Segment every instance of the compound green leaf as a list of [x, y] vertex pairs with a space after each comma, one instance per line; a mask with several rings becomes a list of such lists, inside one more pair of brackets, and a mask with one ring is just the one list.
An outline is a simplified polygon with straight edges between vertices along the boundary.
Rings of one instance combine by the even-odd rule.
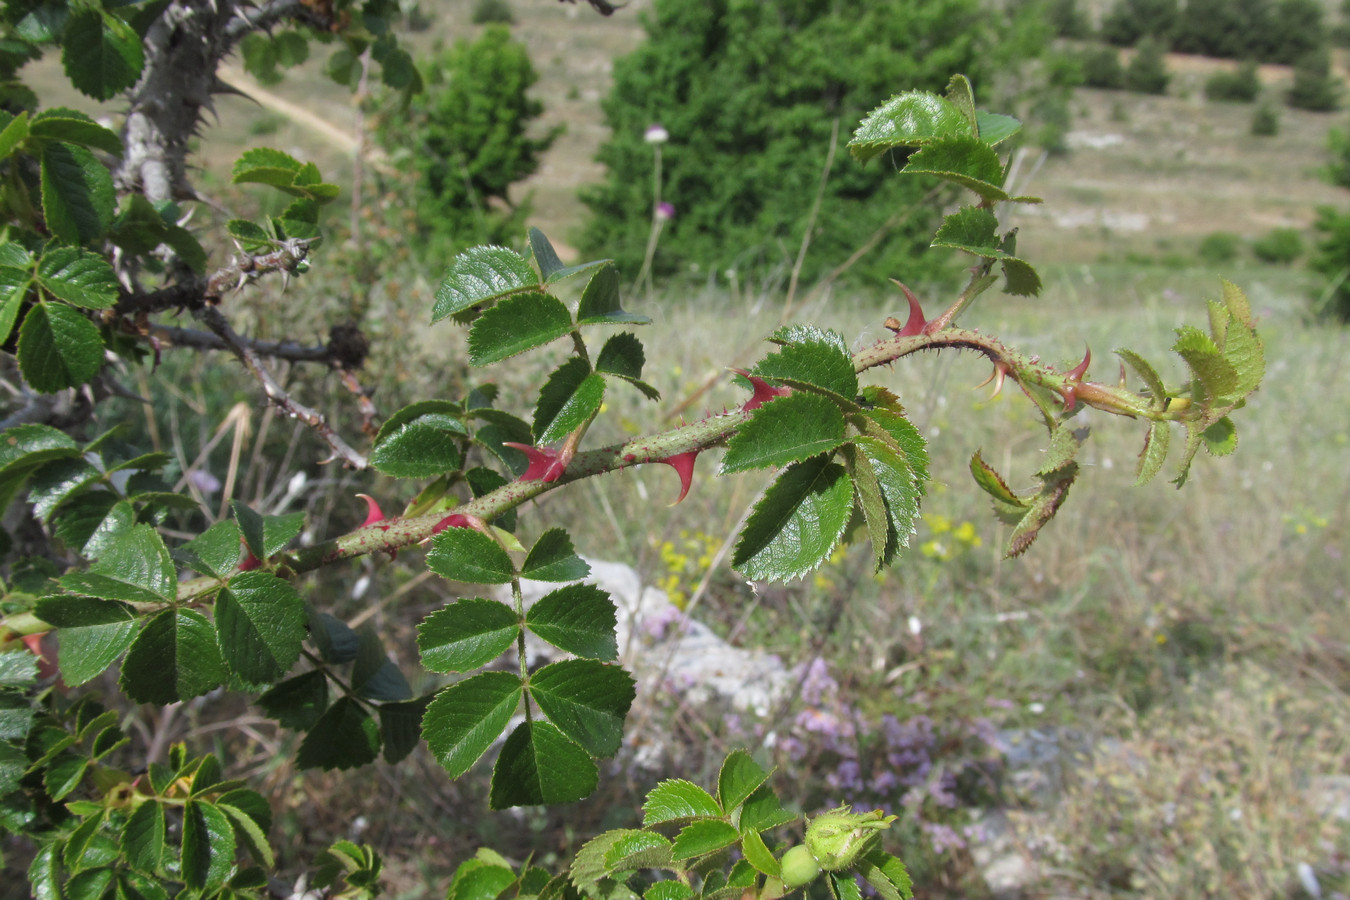
[[592, 373], [587, 361], [578, 357], [573, 357], [556, 369], [549, 377], [541, 391], [534, 413], [534, 426], [535, 442], [540, 445], [558, 441], [591, 419], [598, 411], [604, 398], [605, 382], [602, 376]]
[[589, 795], [598, 783], [598, 769], [585, 750], [572, 742], [550, 723], [527, 721], [519, 725], [506, 740], [494, 768], [490, 798], [491, 809], [503, 809], [515, 806], [547, 804], [552, 805], [573, 802]]
[[650, 324], [649, 317], [628, 312], [622, 309], [620, 303], [620, 278], [617, 267], [606, 264], [592, 276], [581, 296], [578, 308], [578, 324]]
[[715, 799], [703, 788], [689, 781], [681, 779], [669, 779], [659, 783], [646, 796], [643, 807], [643, 826], [648, 827], [666, 822], [702, 818], [720, 818], [724, 813]]
[[519, 623], [515, 610], [500, 602], [479, 597], [459, 600], [431, 614], [418, 627], [417, 643], [425, 667], [436, 672], [466, 672], [480, 668], [497, 658], [514, 644], [519, 633]]
[[821, 395], [799, 392], [775, 399], [755, 410], [753, 417], [731, 437], [720, 472], [724, 474], [774, 466], [781, 466], [834, 450], [843, 443], [845, 430], [844, 415], [836, 403]]
[[70, 574], [62, 577], [59, 582], [67, 590], [105, 599], [130, 602], [163, 603], [175, 599], [177, 591], [176, 572], [166, 547], [157, 532], [149, 525], [136, 525], [121, 532], [86, 572]]
[[1116, 349], [1116, 353], [1144, 382], [1154, 400], [1155, 405], [1161, 405], [1167, 393], [1163, 382], [1152, 365], [1140, 355], [1128, 349]]
[[784, 581], [801, 577], [819, 566], [831, 553], [843, 532], [852, 510], [853, 485], [843, 467], [823, 456], [792, 465], [782, 473], [755, 507], [740, 536], [733, 557], [733, 565], [750, 579]]
[[988, 202], [1005, 202], [1009, 196], [1003, 189], [1004, 168], [996, 152], [986, 143], [974, 136], [959, 136], [929, 143], [911, 155], [902, 172], [910, 174], [929, 174], [969, 189]]
[[200, 574], [224, 579], [239, 565], [241, 554], [241, 532], [235, 520], [222, 520], [213, 525], [200, 535], [175, 550], [174, 555], [180, 562]]
[[606, 591], [590, 584], [572, 584], [551, 592], [536, 602], [526, 613], [526, 624], [531, 632], [554, 646], [580, 657], [609, 661], [616, 659], [618, 654], [616, 631], [617, 618], [615, 606]]
[[378, 756], [381, 748], [380, 727], [363, 705], [355, 697], [340, 697], [319, 719], [303, 740], [296, 756], [296, 764], [302, 768], [321, 768], [325, 770], [357, 768], [373, 762]]
[[360, 697], [381, 701], [401, 701], [411, 699], [413, 695], [411, 688], [402, 672], [386, 653], [379, 635], [372, 626], [367, 625], [360, 630], [358, 650], [350, 678], [351, 689]]
[[497, 362], [549, 343], [569, 333], [572, 329], [571, 317], [566, 307], [556, 298], [538, 291], [505, 297], [473, 322], [469, 336], [470, 361], [475, 367]]
[[770, 773], [762, 767], [744, 750], [735, 750], [730, 753], [724, 761], [718, 775], [718, 797], [723, 809], [729, 811], [733, 810], [747, 799], [762, 785], [766, 783]]
[[779, 380], [794, 386], [803, 385], [825, 390], [852, 402], [858, 391], [857, 377], [847, 343], [836, 333], [807, 326], [792, 326], [778, 331], [771, 339], [784, 345], [780, 350], [767, 356], [754, 367], [754, 374]]
[[34, 389], [45, 394], [85, 384], [98, 374], [104, 362], [104, 346], [98, 328], [75, 308], [58, 303], [40, 302], [30, 309], [19, 329], [18, 360], [24, 377]]
[[940, 140], [960, 136], [974, 136], [975, 127], [961, 109], [950, 101], [929, 92], [911, 91], [893, 97], [864, 118], [848, 145], [853, 156], [861, 162], [865, 162], [895, 147], [918, 147]]
[[35, 138], [48, 142], [61, 142], [101, 150], [114, 156], [121, 156], [123, 152], [122, 142], [115, 132], [99, 124], [88, 116], [75, 110], [61, 107], [44, 109], [34, 116], [29, 127], [29, 133]]
[[327, 678], [322, 670], [316, 669], [285, 680], [259, 696], [258, 703], [266, 715], [277, 720], [285, 727], [297, 730], [308, 730], [314, 726], [328, 706]]
[[109, 100], [120, 92], [134, 86], [140, 76], [144, 63], [141, 38], [131, 26], [115, 16], [97, 9], [87, 8], [71, 14], [61, 38], [63, 67], [72, 84], [83, 93], [98, 100]]
[[411, 753], [421, 738], [421, 723], [432, 698], [429, 696], [412, 700], [382, 703], [379, 707], [380, 728], [383, 739], [383, 759], [389, 763], [397, 763]]
[[234, 863], [236, 845], [234, 831], [228, 816], [214, 804], [194, 799], [187, 802], [183, 813], [181, 863], [184, 882], [190, 887], [211, 889], [221, 886], [229, 875]]
[[228, 674], [217, 644], [215, 630], [205, 617], [191, 609], [169, 609], [161, 613], [145, 625], [133, 642], [124, 659], [119, 683], [126, 695], [137, 702], [163, 705], [205, 694], [225, 681]]
[[53, 143], [44, 147], [41, 153], [41, 169], [40, 176], [43, 213], [49, 230], [66, 244], [86, 244], [98, 238], [111, 223], [115, 210], [115, 196], [110, 172], [90, 150], [65, 143]]
[[552, 663], [536, 671], [530, 678], [528, 688], [531, 697], [559, 730], [593, 756], [611, 757], [621, 746], [624, 719], [635, 696], [635, 684], [631, 675], [621, 667], [589, 659], [574, 659]]
[[453, 581], [478, 584], [505, 584], [510, 582], [515, 571], [510, 556], [490, 537], [467, 526], [442, 530], [432, 538], [432, 546], [426, 557], [426, 565], [434, 572]]
[[732, 845], [739, 840], [740, 835], [736, 828], [726, 822], [718, 820], [700, 820], [685, 826], [676, 837], [672, 847], [672, 859], [682, 860], [700, 857]]
[[481, 304], [492, 301], [526, 290], [537, 290], [538, 278], [526, 259], [511, 250], [495, 246], [479, 246], [468, 250], [456, 257], [436, 292], [432, 318], [433, 323]]
[[165, 853], [166, 824], [163, 805], [152, 799], [141, 803], [127, 820], [121, 839], [121, 848], [128, 862], [133, 868], [149, 874], [154, 874], [158, 872]]
[[589, 574], [590, 566], [575, 553], [570, 537], [565, 529], [558, 527], [545, 531], [536, 542], [527, 555], [521, 570], [522, 577], [546, 582], [566, 582], [579, 580]]
[[260, 253], [269, 251], [274, 247], [275, 241], [273, 235], [269, 234], [263, 227], [251, 221], [242, 219], [232, 219], [227, 221], [225, 227], [227, 232], [240, 246], [246, 253]]
[[1239, 383], [1237, 371], [1229, 360], [1224, 357], [1215, 342], [1207, 335], [1192, 326], [1183, 326], [1177, 329], [1178, 338], [1173, 348], [1187, 363], [1196, 379], [1202, 387], [1209, 403], [1216, 406], [1221, 405], [1236, 389]]
[[459, 469], [464, 464], [460, 444], [467, 435], [467, 430], [462, 421], [450, 412], [456, 408], [445, 401], [427, 401], [406, 407], [384, 424], [377, 435], [370, 459], [371, 464], [380, 472], [395, 478], [426, 478]]
[[610, 870], [617, 873], [646, 869], [668, 867], [671, 861], [671, 842], [663, 836], [652, 831], [633, 830], [616, 841], [606, 854], [605, 863]]
[[250, 571], [236, 574], [218, 595], [215, 607], [215, 621], [221, 649], [231, 671], [244, 682], [254, 686], [272, 683], [281, 678], [297, 660], [307, 633], [307, 618], [304, 601], [289, 582], [263, 571]]
[[518, 676], [505, 672], [485, 672], [456, 683], [438, 693], [429, 706], [422, 720], [422, 735], [440, 764], [454, 777], [462, 776], [480, 758], [502, 733], [518, 708], [524, 688]]

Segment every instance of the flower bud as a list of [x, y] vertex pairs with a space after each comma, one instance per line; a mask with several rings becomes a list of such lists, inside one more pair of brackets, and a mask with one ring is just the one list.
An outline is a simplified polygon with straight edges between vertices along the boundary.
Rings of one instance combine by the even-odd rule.
[[893, 815], [885, 816], [881, 810], [858, 814], [852, 813], [848, 807], [841, 807], [809, 821], [804, 842], [821, 868], [827, 871], [838, 871], [851, 867], [861, 853], [868, 849], [879, 832], [888, 828], [897, 817]]
[[780, 862], [781, 870], [781, 877], [785, 887], [792, 889], [805, 886], [815, 880], [819, 875], [822, 869], [813, 857], [808, 847], [804, 845], [796, 845], [785, 852]]

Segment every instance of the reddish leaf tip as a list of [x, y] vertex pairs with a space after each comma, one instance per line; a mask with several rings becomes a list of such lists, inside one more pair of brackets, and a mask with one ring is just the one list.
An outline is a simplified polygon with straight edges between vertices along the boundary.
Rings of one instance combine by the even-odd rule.
[[559, 451], [551, 448], [540, 448], [515, 442], [503, 442], [504, 446], [513, 447], [527, 456], [528, 464], [526, 471], [517, 480], [553, 482], [561, 476], [567, 465], [560, 457]]

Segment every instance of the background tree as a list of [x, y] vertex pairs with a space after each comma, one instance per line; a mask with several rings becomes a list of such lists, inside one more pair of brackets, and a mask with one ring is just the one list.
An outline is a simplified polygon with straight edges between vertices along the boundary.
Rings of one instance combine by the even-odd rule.
[[409, 203], [415, 210], [419, 234], [429, 255], [445, 259], [461, 248], [480, 243], [506, 243], [517, 239], [529, 210], [528, 201], [511, 198], [511, 186], [538, 170], [540, 155], [548, 149], [561, 131], [561, 126], [540, 137], [530, 137], [529, 128], [542, 111], [542, 104], [527, 93], [538, 77], [524, 45], [512, 40], [508, 26], [492, 23], [474, 42], [462, 41], [422, 65], [430, 89], [413, 97], [406, 110], [397, 109], [381, 117], [377, 135], [397, 167], [410, 173]]
[[1144, 37], [1152, 36], [1166, 43], [1170, 40], [1179, 18], [1179, 6], [1177, 0], [1119, 0], [1102, 19], [1101, 33], [1104, 40], [1119, 46], [1132, 46]]
[[1161, 42], [1152, 38], [1146, 38], [1138, 43], [1134, 54], [1124, 72], [1124, 87], [1128, 90], [1140, 93], [1159, 94], [1165, 93], [1171, 77], [1166, 67], [1165, 48]]
[[1288, 105], [1294, 108], [1320, 112], [1328, 112], [1339, 108], [1343, 89], [1342, 81], [1332, 73], [1329, 49], [1324, 46], [1301, 58], [1294, 68], [1292, 84], [1286, 98]]
[[[837, 122], [841, 144], [859, 113], [889, 97], [897, 84], [937, 89], [951, 71], [983, 73], [993, 62], [988, 15], [975, 0], [868, 0], [850, 5], [846, 14], [825, 0], [657, 0], [645, 25], [648, 41], [615, 65], [613, 90], [603, 106], [612, 135], [597, 157], [607, 167], [606, 183], [583, 194], [593, 218], [577, 242], [587, 250], [615, 256], [624, 271], [637, 272], [644, 258], [653, 208], [653, 152], [642, 138], [649, 124], [662, 123], [670, 137], [663, 147], [662, 199], [674, 206], [675, 217], [665, 223], [654, 265], [658, 272], [736, 270], [786, 273], [800, 245]], [[880, 231], [880, 244], [854, 271], [858, 274], [915, 277], [914, 259], [937, 209], [909, 212], [930, 187], [887, 178], [885, 169], [835, 166], [824, 194], [802, 276], [808, 279], [834, 266]], [[1015, 57], [1040, 47], [1041, 34], [1006, 39], [999, 53]]]

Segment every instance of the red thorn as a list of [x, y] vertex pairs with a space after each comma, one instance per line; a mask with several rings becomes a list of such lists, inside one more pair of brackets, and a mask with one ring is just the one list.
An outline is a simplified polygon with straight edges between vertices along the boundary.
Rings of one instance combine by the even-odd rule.
[[41, 645], [43, 636], [42, 634], [27, 634], [22, 637], [23, 642], [30, 652], [40, 660], [45, 661], [46, 658]]
[[681, 491], [678, 498], [671, 505], [677, 505], [685, 499], [691, 487], [694, 467], [699, 450], [691, 450], [656, 461], [669, 465], [675, 469], [681, 480]]
[[905, 294], [909, 307], [909, 316], [904, 326], [897, 332], [897, 336], [916, 336], [922, 334], [927, 323], [919, 301], [909, 288], [901, 282], [891, 279]]
[[367, 516], [362, 524], [362, 528], [385, 520], [385, 516], [377, 502], [374, 498], [367, 494], [359, 493], [356, 496], [365, 500], [367, 504], [368, 510]]
[[250, 552], [249, 552], [244, 560], [239, 563], [238, 567], [240, 571], [250, 571], [260, 568], [262, 564], [260, 560]]
[[471, 518], [462, 514], [451, 514], [438, 522], [432, 529], [432, 534], [436, 534], [449, 528], [456, 527], [472, 527]]
[[520, 476], [519, 480], [529, 481], [538, 480], [546, 482], [556, 481], [563, 473], [566, 467], [566, 462], [559, 458], [559, 451], [551, 448], [539, 448], [515, 442], [504, 442], [504, 446], [512, 447], [525, 454], [529, 462], [526, 471]]
[[1072, 370], [1066, 376], [1071, 380], [1077, 382], [1082, 380], [1086, 373], [1091, 360], [1091, 353], [1090, 348], [1085, 348], [1086, 351], [1083, 360]]
[[752, 397], [741, 408], [741, 412], [750, 412], [760, 407], [765, 403], [777, 398], [791, 395], [791, 388], [771, 385], [760, 376], [751, 375], [748, 371], [734, 368], [730, 370], [743, 376], [751, 383], [753, 390]]

